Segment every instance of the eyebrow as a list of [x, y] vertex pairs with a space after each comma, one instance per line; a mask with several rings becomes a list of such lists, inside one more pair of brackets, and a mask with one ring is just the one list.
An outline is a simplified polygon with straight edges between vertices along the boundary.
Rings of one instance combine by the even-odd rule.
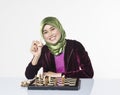
[[[53, 26], [51, 26], [49, 29], [56, 28]], [[43, 28], [43, 32], [46, 31], [48, 30], [44, 30]]]
[[49, 29], [56, 28], [53, 26], [51, 26]]

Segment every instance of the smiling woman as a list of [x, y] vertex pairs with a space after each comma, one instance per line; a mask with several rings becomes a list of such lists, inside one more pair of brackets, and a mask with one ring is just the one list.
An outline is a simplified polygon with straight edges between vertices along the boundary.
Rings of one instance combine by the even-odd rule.
[[44, 29], [43, 30], [43, 36], [46, 42], [54, 45], [55, 44], [58, 42], [61, 36], [61, 34], [58, 29], [50, 25], [45, 25]]
[[92, 78], [94, 74], [94, 73], [90, 59], [87, 52], [84, 47], [80, 42], [73, 40], [65, 39], [66, 35], [64, 30], [58, 19], [54, 17], [47, 17], [43, 19], [41, 23], [41, 29], [40, 31], [42, 36], [46, 43], [43, 47], [43, 45], [41, 41], [33, 41], [31, 48], [31, 51], [33, 55], [33, 59], [31, 61], [28, 65], [26, 69], [25, 74], [28, 79], [34, 78], [40, 68], [43, 67], [44, 75], [47, 76], [56, 77], [60, 77], [63, 75], [66, 77], [86, 78]]

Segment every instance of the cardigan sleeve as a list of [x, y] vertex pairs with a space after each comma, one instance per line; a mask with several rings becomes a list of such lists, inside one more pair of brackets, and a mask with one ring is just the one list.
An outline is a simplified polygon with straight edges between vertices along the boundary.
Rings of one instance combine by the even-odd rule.
[[35, 76], [35, 74], [36, 76], [40, 68], [44, 66], [44, 70], [46, 66], [47, 65], [42, 63], [46, 63], [45, 57], [44, 57], [46, 49], [46, 47], [45, 45], [42, 49], [41, 55], [39, 59], [37, 64], [36, 65], [32, 65], [32, 59], [31, 61], [27, 66], [25, 71], [25, 75], [27, 79], [33, 79]]
[[89, 57], [87, 52], [81, 43], [77, 42], [74, 42], [74, 54], [76, 57], [75, 61], [76, 59], [77, 61], [77, 66], [79, 66], [79, 69], [73, 71], [65, 72], [67, 73], [63, 73], [61, 74], [67, 76], [65, 77], [70, 77], [85, 78], [93, 78], [94, 74], [93, 68], [91, 62], [90, 58]]
[[[34, 75], [37, 75], [38, 72], [41, 67], [45, 68], [43, 69], [45, 73], [46, 72], [49, 71], [48, 62], [49, 64], [47, 55], [49, 55], [49, 52], [47, 47], [45, 45], [42, 49], [42, 52], [37, 64], [36, 65], [32, 65], [32, 61], [30, 62], [26, 68], [25, 73], [26, 78], [28, 79], [32, 79], [36, 76]], [[50, 58], [49, 57], [49, 59], [50, 59]]]
[[93, 78], [94, 73], [93, 70], [91, 63], [91, 62], [88, 57], [87, 54], [88, 53], [86, 53], [82, 56], [81, 61], [80, 63], [82, 64], [77, 63], [79, 64], [79, 69], [74, 71], [70, 71], [65, 73], [62, 73], [62, 75], [66, 75], [64, 76], [69, 77], [82, 78]]
[[37, 73], [41, 66], [41, 64], [39, 64], [39, 60], [37, 65], [32, 65], [32, 61], [31, 61], [26, 68], [25, 73], [26, 78], [28, 79], [32, 79], [36, 76], [34, 75], [37, 75]]

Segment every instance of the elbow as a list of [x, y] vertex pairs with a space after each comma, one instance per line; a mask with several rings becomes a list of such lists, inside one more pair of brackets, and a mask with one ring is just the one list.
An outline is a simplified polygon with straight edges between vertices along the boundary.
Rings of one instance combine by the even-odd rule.
[[25, 72], [25, 77], [28, 79], [33, 79], [35, 77], [33, 76], [27, 72]]
[[26, 75], [24, 76], [28, 79], [33, 79], [33, 77]]
[[93, 78], [94, 76], [94, 71], [90, 72], [88, 76], [90, 76], [87, 78]]

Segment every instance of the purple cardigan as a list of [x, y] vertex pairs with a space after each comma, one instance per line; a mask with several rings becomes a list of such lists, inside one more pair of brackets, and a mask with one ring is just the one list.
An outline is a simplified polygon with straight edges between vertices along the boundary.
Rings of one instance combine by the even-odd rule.
[[[65, 69], [65, 73], [61, 73], [63, 74], [67, 77], [85, 78], [92, 78], [94, 74], [94, 73], [90, 59], [82, 44], [80, 42], [73, 40], [67, 40], [69, 39], [66, 40], [67, 44], [66, 42], [65, 53], [64, 57]], [[55, 61], [53, 53], [52, 55], [51, 53], [46, 45], [42, 48], [42, 51], [40, 59], [39, 57], [38, 64], [34, 66], [30, 62], [27, 67], [25, 73], [26, 78], [30, 79], [34, 78], [34, 77], [37, 73], [40, 68], [43, 67], [44, 72], [50, 71], [55, 72], [56, 72]]]

